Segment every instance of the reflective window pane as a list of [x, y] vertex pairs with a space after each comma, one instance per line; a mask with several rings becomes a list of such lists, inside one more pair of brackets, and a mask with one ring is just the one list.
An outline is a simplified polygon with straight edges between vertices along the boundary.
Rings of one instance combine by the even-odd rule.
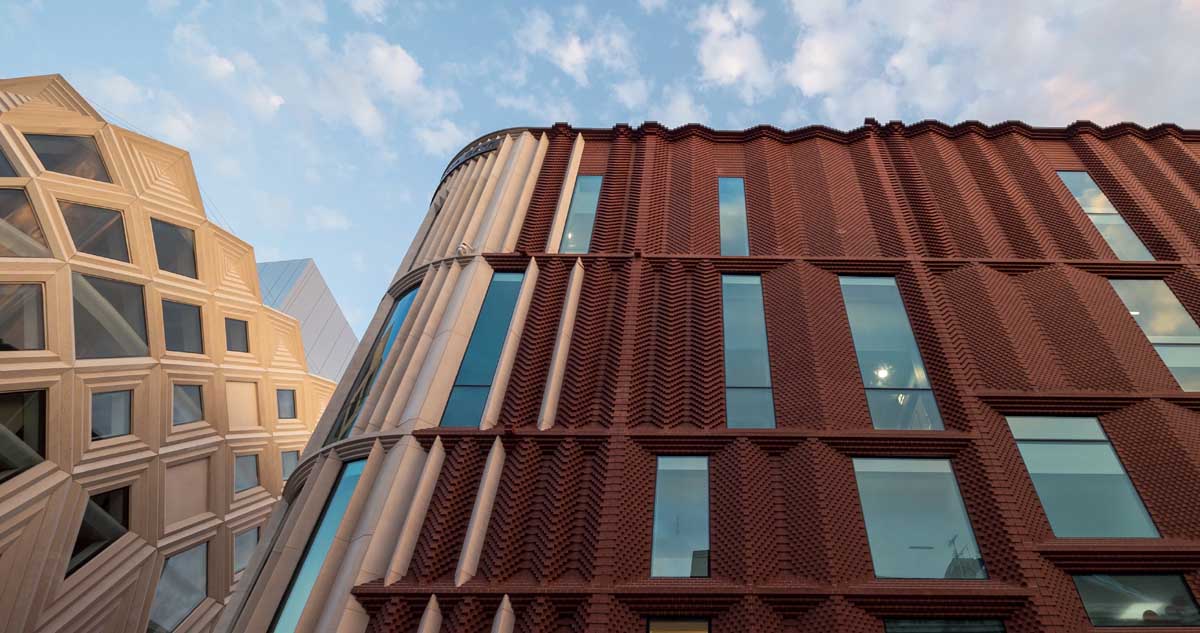
[[132, 397], [133, 392], [128, 390], [108, 392], [93, 392], [91, 399], [91, 439], [96, 440], [126, 435], [130, 433]]
[[511, 320], [524, 276], [523, 273], [497, 272], [493, 276], [478, 315], [447, 405], [441, 421], [441, 426], [478, 427]]
[[143, 288], [139, 285], [86, 275], [75, 272], [72, 276], [76, 356], [80, 359], [148, 356]]
[[259, 541], [259, 527], [254, 528], [235, 535], [234, 540], [234, 557], [233, 570], [235, 574], [244, 570], [249, 562]]
[[719, 178], [719, 207], [721, 256], [744, 256], [749, 254], [744, 180], [740, 178]]
[[8, 158], [3, 151], [0, 151], [0, 178], [17, 177], [17, 174]]
[[1170, 370], [1182, 390], [1187, 391], [1200, 391], [1200, 345], [1175, 345], [1162, 344], [1154, 346], [1160, 357]]
[[259, 486], [258, 461], [257, 455], [238, 455], [235, 457], [234, 472], [234, 492], [242, 492]]
[[1183, 390], [1188, 391], [1200, 391], [1200, 328], [1164, 281], [1156, 279], [1111, 279], [1110, 283], [1144, 333], [1150, 341]]
[[129, 257], [123, 218], [120, 211], [60, 200], [59, 205], [73, 242], [77, 251], [129, 263]]
[[289, 389], [276, 389], [277, 399], [277, 417], [280, 419], [293, 419], [297, 418], [295, 397], [295, 390]]
[[0, 257], [50, 257], [51, 253], [47, 245], [46, 239], [33, 207], [25, 191], [20, 189], [0, 189]]
[[334, 538], [348, 507], [351, 498], [365, 466], [365, 459], [345, 463], [333, 488], [289, 585], [271, 628], [274, 633], [289, 633], [295, 630], [301, 614], [308, 600], [320, 570], [333, 543]]
[[577, 177], [559, 249], [563, 253], [587, 253], [589, 250], [603, 177], [594, 175], [582, 175]]
[[1005, 633], [1004, 624], [998, 620], [965, 620], [887, 620], [884, 627], [885, 633]]
[[1178, 575], [1115, 575], [1094, 574], [1073, 576], [1074, 582], [1089, 618], [1095, 627], [1175, 627], [1200, 625], [1200, 612], [1194, 599], [1182, 577]]
[[648, 623], [648, 633], [709, 633], [709, 622], [705, 620], [658, 619], [650, 619]]
[[775, 425], [771, 386], [770, 366], [761, 282], [761, 277], [754, 275], [722, 275], [723, 328], [724, 332], [724, 367], [726, 387], [727, 426], [734, 428], [771, 428]]
[[45, 401], [46, 395], [44, 391], [0, 392], [0, 484], [5, 481], [42, 461], [45, 453]]
[[26, 139], [46, 170], [104, 182], [112, 182], [94, 138], [90, 136], [76, 136], [33, 134], [25, 134]]
[[202, 389], [201, 385], [174, 384], [173, 388], [172, 405], [172, 425], [181, 425], [202, 420], [204, 416], [203, 410]]
[[940, 430], [944, 427], [932, 390], [906, 389], [866, 389], [866, 395], [870, 414], [875, 428], [880, 429], [907, 430]]
[[490, 386], [457, 385], [453, 387], [447, 401], [440, 426], [475, 428], [480, 424], [481, 419], [490, 390]]
[[1092, 221], [1103, 238], [1120, 260], [1151, 261], [1153, 257], [1087, 172], [1077, 171], [1058, 171], [1058, 175], [1082, 209]]
[[37, 283], [30, 284], [0, 284], [0, 351], [45, 350], [43, 299], [42, 285]]
[[159, 270], [166, 271], [193, 278], [197, 278], [195, 250], [195, 236], [193, 230], [156, 219], [151, 219], [153, 236]]
[[172, 351], [203, 354], [202, 326], [201, 321], [201, 307], [172, 301], [163, 300], [162, 304], [164, 325], [165, 344], [168, 351]]
[[67, 576], [77, 570], [122, 536], [127, 531], [129, 524], [129, 487], [124, 487], [91, 496], [85, 509], [68, 564]]
[[207, 543], [202, 543], [167, 558], [157, 586], [150, 614], [148, 632], [153, 633], [166, 633], [175, 630], [203, 601], [207, 596]]
[[225, 326], [227, 351], [240, 352], [249, 352], [248, 323], [244, 320], [225, 318]]
[[282, 479], [287, 480], [294, 471], [298, 464], [299, 456], [299, 451], [285, 451], [281, 453]]
[[708, 458], [701, 456], [659, 456], [657, 462], [651, 577], [707, 577], [709, 573], [709, 495]]
[[875, 574], [879, 578], [982, 579], [987, 575], [949, 460], [940, 459], [856, 458], [853, 461]]

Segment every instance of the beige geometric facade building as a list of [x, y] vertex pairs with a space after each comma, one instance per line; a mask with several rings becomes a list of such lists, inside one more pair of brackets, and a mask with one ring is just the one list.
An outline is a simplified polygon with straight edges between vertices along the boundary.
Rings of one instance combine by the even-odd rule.
[[207, 220], [188, 153], [108, 123], [58, 75], [0, 80], [0, 633], [70, 631], [210, 631], [335, 385], [308, 372], [297, 321], [262, 304], [252, 247]]

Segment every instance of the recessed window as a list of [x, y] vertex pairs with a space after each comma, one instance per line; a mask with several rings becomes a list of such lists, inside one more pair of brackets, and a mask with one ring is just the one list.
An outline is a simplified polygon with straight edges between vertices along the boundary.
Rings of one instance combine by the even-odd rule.
[[92, 136], [47, 135], [41, 134], [25, 134], [25, 137], [46, 170], [98, 181], [112, 182], [95, 140]]
[[295, 390], [291, 389], [276, 389], [277, 399], [277, 415], [279, 419], [297, 419]]
[[199, 421], [204, 418], [204, 414], [202, 394], [202, 386], [191, 384], [174, 384], [173, 388], [172, 401], [172, 424], [176, 426]]
[[1165, 575], [1119, 575], [1093, 574], [1072, 577], [1091, 623], [1098, 627], [1176, 627], [1200, 625], [1200, 611], [1182, 576], [1173, 574]]
[[249, 352], [249, 346], [248, 325], [247, 321], [237, 319], [225, 318], [225, 324], [227, 351], [238, 352]]
[[944, 426], [895, 279], [888, 277], [864, 277], [842, 276], [840, 283], [873, 426], [878, 429], [906, 429], [941, 430]]
[[1184, 391], [1200, 391], [1200, 328], [1164, 281], [1156, 279], [1111, 279], [1110, 283], [1133, 317]]
[[727, 426], [731, 428], [774, 428], [775, 418], [761, 280], [758, 275], [722, 275], [722, 291], [724, 346], [724, 361]]
[[74, 202], [59, 201], [59, 205], [76, 249], [81, 252], [124, 262], [130, 262], [122, 213], [118, 211]]
[[705, 620], [660, 619], [659, 619], [650, 619], [648, 623], [648, 633], [709, 633], [709, 622]]
[[1150, 261], [1154, 259], [1152, 255], [1086, 171], [1058, 171], [1058, 175], [1082, 209], [1093, 223], [1103, 238], [1119, 259], [1134, 261]]
[[203, 344], [201, 314], [200, 306], [166, 300], [162, 302], [164, 326], [165, 344], [168, 351], [182, 352], [199, 354], [203, 352]]
[[281, 453], [282, 480], [287, 480], [297, 467], [299, 458], [299, 451], [285, 451]]
[[582, 175], [577, 177], [559, 248], [560, 253], [587, 253], [589, 250], [603, 177], [594, 175]]
[[207, 542], [167, 557], [156, 589], [149, 620], [149, 631], [153, 633], [163, 633], [175, 630], [204, 600], [207, 596], [208, 573], [207, 566]]
[[474, 328], [441, 420], [441, 425], [449, 427], [476, 427], [480, 425], [489, 392], [524, 277], [523, 273], [497, 272], [493, 277], [477, 318]]
[[0, 151], [0, 178], [17, 177], [17, 175], [11, 164], [11, 163], [5, 155], [3, 151]]
[[193, 230], [156, 219], [151, 219], [152, 229], [158, 265], [158, 269], [197, 279], [195, 251], [195, 235]]
[[234, 492], [242, 492], [259, 486], [258, 460], [257, 455], [238, 455], [235, 457]]
[[0, 484], [42, 461], [45, 454], [45, 390], [0, 393]]
[[878, 578], [983, 579], [987, 574], [949, 460], [941, 459], [855, 458], [853, 461], [875, 574]]
[[651, 573], [651, 577], [707, 577], [709, 573], [709, 525], [708, 458], [703, 456], [658, 456], [657, 463]]
[[76, 357], [82, 359], [148, 356], [143, 288], [139, 285], [73, 272], [72, 277]]
[[234, 555], [233, 570], [235, 574], [244, 570], [248, 564], [258, 543], [260, 536], [258, 527], [237, 534], [234, 538]]
[[1015, 416], [1007, 418], [1009, 425], [1054, 533], [1057, 537], [1124, 537], [1155, 538], [1159, 535], [1142, 502], [1096, 418], [1090, 417], [1047, 417]]
[[744, 179], [740, 178], [719, 178], [720, 254], [724, 256], [744, 256], [749, 254], [748, 235]]
[[68, 576], [77, 570], [126, 533], [129, 526], [129, 487], [117, 489], [92, 495], [89, 499], [78, 531], [66, 572]]
[[43, 300], [42, 284], [0, 284], [0, 351], [45, 350]]
[[23, 189], [0, 189], [0, 257], [51, 257], [45, 236], [29, 198]]
[[132, 398], [133, 391], [128, 390], [104, 392], [93, 392], [91, 398], [91, 440], [97, 440], [130, 434]]
[[1003, 623], [998, 620], [963, 620], [887, 620], [884, 627], [885, 633], [1006, 633]]

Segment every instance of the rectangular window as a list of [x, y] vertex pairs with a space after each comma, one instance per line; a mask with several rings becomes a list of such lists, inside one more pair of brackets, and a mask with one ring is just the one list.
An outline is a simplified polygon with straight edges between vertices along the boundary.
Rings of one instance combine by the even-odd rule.
[[758, 275], [728, 275], [722, 275], [722, 289], [727, 426], [731, 428], [774, 428], [775, 419], [761, 281]]
[[877, 578], [985, 579], [987, 575], [950, 462], [946, 459], [856, 458], [853, 461], [875, 574]]
[[281, 633], [294, 631], [311, 593], [315, 582], [346, 512], [351, 498], [365, 466], [365, 458], [344, 464], [302, 555], [274, 618], [271, 628], [272, 633]]
[[59, 205], [73, 242], [77, 251], [123, 262], [130, 262], [122, 213], [118, 211], [74, 202], [59, 201]]
[[707, 577], [709, 573], [709, 503], [708, 458], [703, 456], [658, 456], [657, 467], [653, 533], [651, 577]]
[[650, 619], [648, 623], [648, 633], [709, 633], [709, 622], [706, 620], [690, 620], [670, 618], [662, 618], [660, 619]]
[[173, 631], [207, 598], [207, 543], [202, 543], [191, 548], [175, 554], [166, 559], [155, 593], [149, 620], [149, 631], [155, 633]]
[[258, 527], [237, 534], [234, 538], [234, 555], [233, 570], [235, 574], [244, 570], [248, 564], [258, 543], [260, 536]]
[[720, 255], [725, 256], [744, 256], [749, 255], [748, 235], [744, 180], [740, 178], [719, 178]]
[[192, 278], [197, 278], [195, 251], [195, 235], [193, 230], [156, 219], [151, 218], [151, 222], [157, 260], [159, 269]]
[[1174, 574], [1162, 575], [1119, 575], [1091, 574], [1072, 577], [1091, 623], [1098, 627], [1167, 627], [1200, 626], [1200, 611], [1182, 576]]
[[45, 454], [45, 390], [0, 393], [0, 484], [42, 461]]
[[25, 191], [21, 189], [0, 188], [0, 227], [3, 231], [4, 239], [0, 241], [0, 257], [51, 257], [45, 236], [33, 207]]
[[1057, 171], [1059, 177], [1117, 257], [1121, 260], [1140, 261], [1151, 261], [1155, 259], [1086, 171]]
[[229, 318], [225, 318], [225, 326], [227, 351], [249, 353], [249, 348], [248, 323], [244, 320]]
[[326, 445], [346, 438], [353, 428], [374, 382], [396, 341], [401, 328], [417, 294], [418, 288], [412, 288], [395, 301], [384, 323], [373, 342], [367, 357], [355, 378], [340, 409], [337, 417], [325, 441]]
[[1164, 281], [1157, 279], [1110, 279], [1110, 283], [1133, 317], [1184, 391], [1200, 391], [1200, 328]]
[[42, 285], [38, 283], [26, 284], [7, 284], [0, 284], [0, 351], [45, 350], [43, 299]]
[[73, 272], [72, 277], [76, 357], [82, 359], [148, 356], [145, 308], [142, 286]]
[[904, 305], [894, 278], [842, 276], [839, 280], [873, 425], [876, 429], [909, 429], [942, 430], [943, 424]]
[[165, 343], [167, 351], [183, 352], [199, 354], [203, 353], [203, 338], [202, 333], [201, 310], [200, 306], [166, 300], [162, 300]]
[[259, 486], [258, 460], [257, 455], [249, 454], [251, 455], [236, 455], [235, 460], [234, 485], [234, 493], [243, 492]]
[[441, 426], [454, 427], [479, 427], [483, 412], [523, 280], [523, 272], [496, 272], [493, 277], [483, 302], [441, 420]]
[[559, 249], [560, 253], [587, 253], [589, 250], [603, 177], [594, 175], [581, 175], [577, 177]]
[[1003, 623], [998, 620], [964, 620], [885, 620], [885, 633], [1006, 633]]
[[68, 576], [80, 568], [123, 535], [129, 527], [129, 486], [91, 495], [85, 509], [68, 564], [67, 572]]
[[1054, 533], [1058, 537], [1118, 538], [1122, 537], [1155, 538], [1160, 536], [1096, 417], [1049, 417], [1015, 416], [1007, 418], [1009, 425]]
[[93, 441], [103, 439], [127, 435], [130, 433], [132, 391], [128, 390], [107, 392], [93, 392], [91, 399], [91, 437]]
[[286, 481], [294, 471], [298, 464], [299, 456], [299, 451], [283, 451], [281, 455], [282, 479]]
[[202, 393], [202, 385], [175, 384], [173, 388], [172, 405], [172, 422], [174, 426], [200, 421], [204, 417]]
[[95, 139], [90, 136], [31, 134], [25, 134], [26, 139], [46, 170], [104, 182], [112, 182], [102, 158]]
[[297, 419], [295, 390], [291, 389], [276, 389], [277, 399], [277, 417], [280, 419]]

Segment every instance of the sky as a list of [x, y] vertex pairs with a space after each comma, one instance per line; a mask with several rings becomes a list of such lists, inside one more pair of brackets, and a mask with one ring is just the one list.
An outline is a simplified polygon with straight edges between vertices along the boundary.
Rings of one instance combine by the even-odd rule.
[[1169, 2], [1022, 1], [938, 3], [920, 0], [613, 0], [597, 3], [362, 0], [0, 0], [0, 78], [60, 72], [110, 121], [191, 151], [209, 217], [253, 245], [259, 261], [314, 257], [356, 332], [362, 333], [420, 223], [444, 166], [465, 143], [494, 129], [565, 121], [590, 128], [654, 120], [672, 127], [693, 121], [721, 129], [741, 129], [765, 122], [786, 129], [818, 123], [849, 130], [864, 120], [1025, 121], [1039, 125], [1064, 125], [1076, 121], [1200, 124], [1200, 0]]

